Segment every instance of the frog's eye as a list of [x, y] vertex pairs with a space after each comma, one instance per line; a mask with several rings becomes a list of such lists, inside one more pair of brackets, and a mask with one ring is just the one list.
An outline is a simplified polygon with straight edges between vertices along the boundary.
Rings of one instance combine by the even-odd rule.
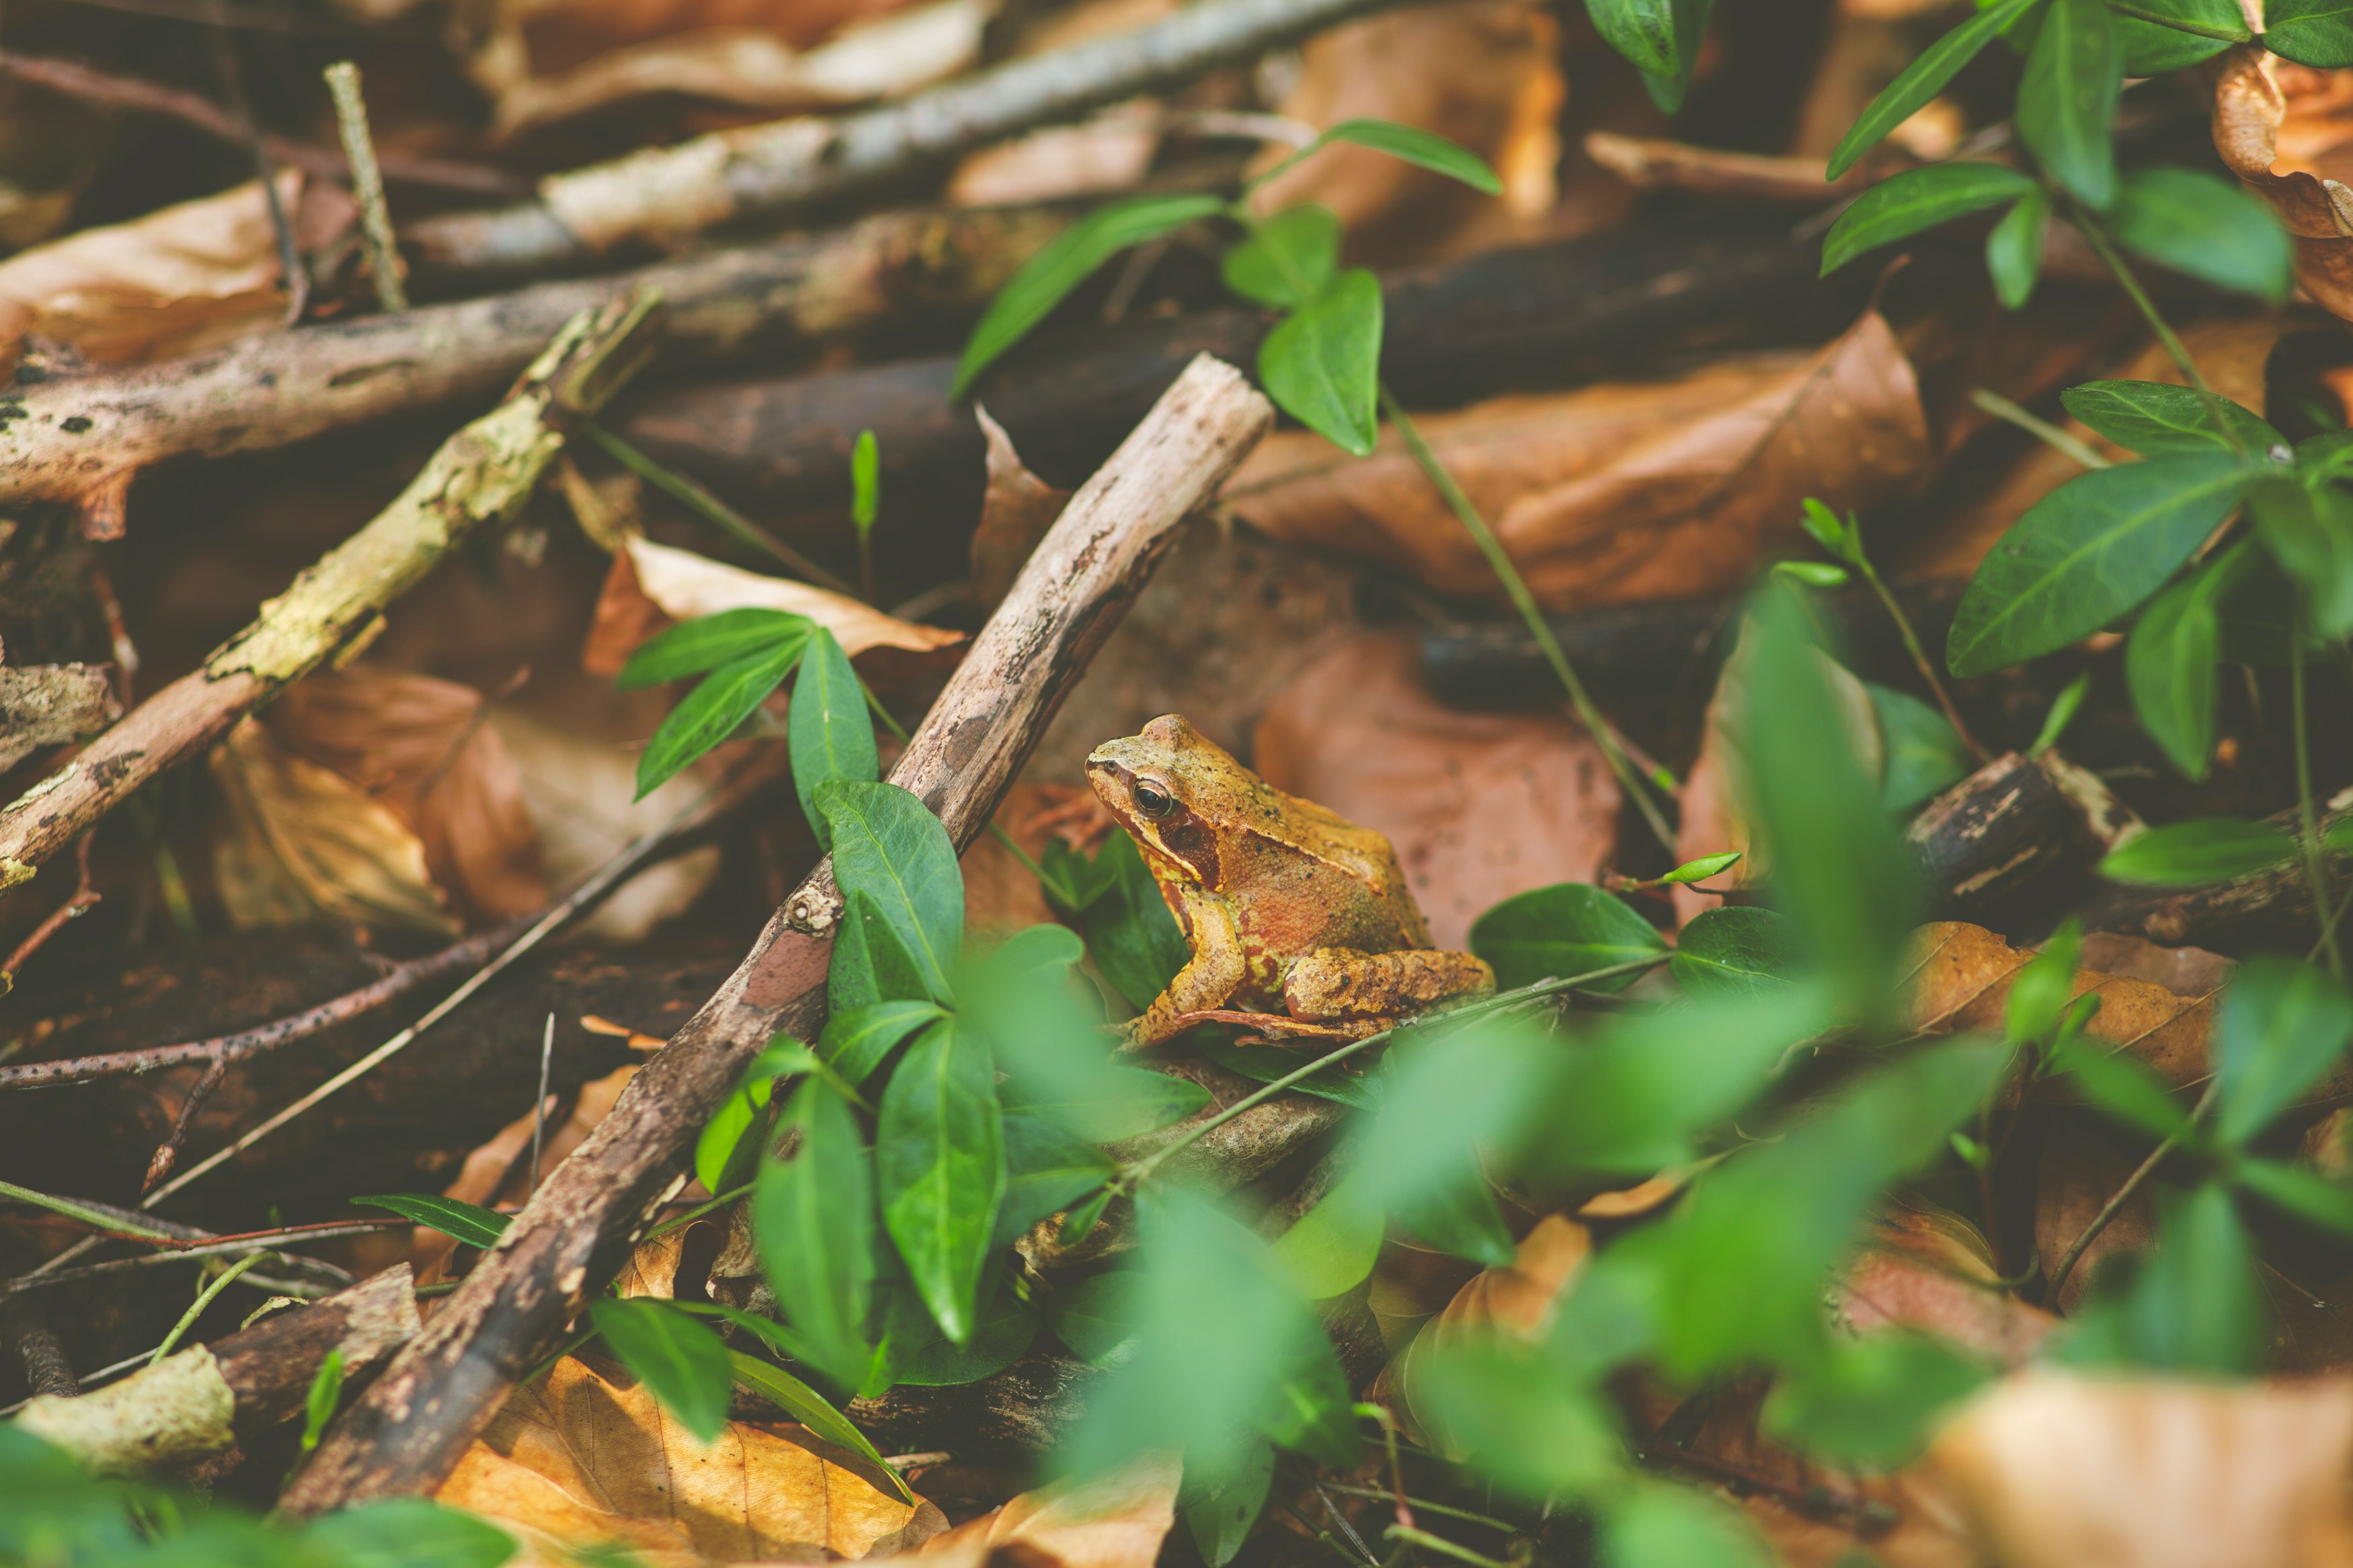
[[1147, 779], [1137, 779], [1133, 790], [1133, 800], [1137, 810], [1145, 816], [1156, 819], [1167, 816], [1175, 807], [1176, 803], [1172, 794], [1163, 786]]

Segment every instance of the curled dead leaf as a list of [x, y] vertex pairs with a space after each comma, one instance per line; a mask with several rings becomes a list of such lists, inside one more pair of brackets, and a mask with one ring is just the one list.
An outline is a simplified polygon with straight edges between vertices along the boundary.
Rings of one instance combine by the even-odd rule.
[[1174, 1523], [1176, 1500], [1182, 1471], [1176, 1455], [1150, 1454], [1108, 1476], [1082, 1483], [1060, 1483], [1016, 1496], [998, 1509], [925, 1541], [914, 1555], [928, 1568], [983, 1568], [984, 1563], [1014, 1563], [1052, 1568], [1152, 1568]]
[[[1873, 311], [1813, 356], [1736, 355], [1671, 382], [1598, 384], [1566, 393], [1499, 398], [1420, 421], [1430, 443], [1485, 515], [1543, 604], [1553, 609], [1729, 593], [1744, 583], [1768, 552], [1800, 541], [1799, 501], [1811, 494], [1840, 509], [1866, 506], [1905, 489], [1926, 470], [1930, 443], [1914, 371], [1885, 321]], [[1241, 517], [1275, 536], [1379, 556], [1444, 593], [1500, 598], [1501, 591], [1477, 548], [1394, 434], [1387, 430], [1372, 457], [1352, 459], [1308, 432], [1278, 433], [1261, 445], [1228, 485], [1226, 497]]]
[[1406, 1347], [1384, 1368], [1367, 1396], [1395, 1405], [1408, 1429], [1427, 1432], [1429, 1425], [1417, 1414], [1416, 1384], [1423, 1360], [1434, 1349], [1494, 1330], [1532, 1343], [1541, 1338], [1552, 1310], [1582, 1270], [1593, 1249], [1589, 1228], [1563, 1215], [1551, 1215], [1539, 1221], [1520, 1241], [1511, 1268], [1483, 1269], [1461, 1286], [1438, 1315], [1422, 1324]]
[[1001, 603], [1032, 552], [1061, 512], [1072, 492], [1051, 487], [1024, 466], [1007, 432], [977, 404], [974, 411], [987, 439], [987, 484], [980, 518], [970, 544], [970, 568], [974, 602], [986, 612]]
[[2315, 300], [2340, 317], [2353, 318], [2353, 191], [2344, 181], [2353, 175], [2353, 71], [2315, 69], [2281, 59], [2256, 45], [2245, 45], [2227, 56], [2215, 82], [2211, 136], [2223, 163], [2239, 179], [2271, 205], [2295, 239], [2297, 279]]
[[1858, 1332], [1896, 1325], [1933, 1334], [2006, 1367], [2022, 1364], [2059, 1323], [2052, 1314], [2026, 1304], [2003, 1287], [1983, 1237], [1975, 1226], [1947, 1211], [1919, 1205], [1896, 1205], [1882, 1215], [1869, 1241], [1846, 1273], [1836, 1308], [1841, 1324]]
[[479, 1513], [560, 1548], [622, 1545], [656, 1568], [694, 1568], [710, 1562], [851, 1560], [911, 1549], [943, 1531], [947, 1522], [935, 1505], [903, 1503], [862, 1460], [792, 1427], [769, 1428], [731, 1421], [713, 1444], [703, 1447], [663, 1412], [648, 1391], [614, 1367], [567, 1356], [544, 1377], [518, 1388], [436, 1493], [438, 1501]]
[[[1055, 200], [1129, 189], [1146, 174], [1162, 143], [1162, 104], [1157, 99], [1141, 98], [1113, 105], [1075, 124], [1047, 127], [972, 153], [958, 164], [947, 185], [947, 199], [961, 205], [997, 205]], [[1018, 34], [1008, 58], [1029, 58], [1160, 22], [1176, 9], [1176, 0], [1082, 0], [1040, 15], [1018, 14], [1012, 20]]]
[[[444, 1196], [486, 1207], [521, 1203], [531, 1187], [530, 1155], [534, 1130], [543, 1124], [529, 1110], [468, 1153], [456, 1178], [442, 1191]], [[579, 1146], [608, 1113], [638, 1068], [633, 1063], [582, 1085], [567, 1108], [556, 1099], [542, 1133], [541, 1171], [543, 1177]], [[457, 1248], [455, 1239], [439, 1231], [419, 1226], [413, 1233], [408, 1261], [421, 1282], [440, 1279], [443, 1267]]]

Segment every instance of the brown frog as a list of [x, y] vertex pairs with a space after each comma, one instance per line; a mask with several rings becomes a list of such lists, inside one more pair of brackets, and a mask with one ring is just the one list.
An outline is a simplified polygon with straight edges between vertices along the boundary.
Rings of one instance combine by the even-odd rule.
[[1129, 1049], [1156, 1045], [1201, 1022], [1252, 1024], [1270, 1033], [1331, 1038], [1360, 1037], [1442, 1002], [1491, 992], [1495, 979], [1488, 963], [1468, 953], [1436, 951], [1388, 838], [1272, 787], [1176, 714], [1155, 719], [1137, 735], [1098, 746], [1086, 762], [1090, 784], [1133, 837], [1191, 946], [1192, 958], [1127, 1031]]

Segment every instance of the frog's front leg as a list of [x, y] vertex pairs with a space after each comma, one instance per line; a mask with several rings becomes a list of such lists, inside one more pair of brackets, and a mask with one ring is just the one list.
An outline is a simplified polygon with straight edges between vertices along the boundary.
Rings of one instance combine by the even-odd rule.
[[1194, 896], [1185, 898], [1181, 912], [1193, 955], [1139, 1017], [1124, 1026], [1124, 1050], [1138, 1050], [1157, 1045], [1191, 1026], [1184, 1016], [1219, 1008], [1244, 984], [1248, 966], [1239, 927], [1231, 908], [1221, 900]]
[[1469, 953], [1435, 950], [1405, 950], [1371, 953], [1347, 949], [1319, 949], [1296, 961], [1284, 980], [1285, 1006], [1293, 1018], [1312, 1020], [1391, 1018], [1424, 1012], [1446, 1001], [1485, 994], [1495, 989], [1494, 973], [1486, 963]]

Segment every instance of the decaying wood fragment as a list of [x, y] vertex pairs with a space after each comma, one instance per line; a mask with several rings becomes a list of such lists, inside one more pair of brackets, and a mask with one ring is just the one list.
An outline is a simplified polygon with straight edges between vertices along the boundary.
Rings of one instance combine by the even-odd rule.
[[321, 559], [195, 671], [164, 689], [0, 812], [0, 890], [28, 879], [38, 866], [147, 781], [205, 748], [298, 678], [332, 657], [354, 657], [382, 626], [384, 606], [419, 580], [474, 529], [505, 520], [522, 508], [573, 427], [596, 413], [649, 355], [662, 311], [659, 295], [633, 290], [572, 319], [495, 409], [467, 426], [442, 446], [401, 496], [353, 537]]
[[[832, 928], [841, 905], [828, 863], [820, 866], [772, 919], [742, 964], [704, 1007], [636, 1078], [596, 1132], [556, 1169], [429, 1326], [340, 1420], [280, 1503], [290, 1514], [314, 1514], [373, 1497], [431, 1490], [444, 1479], [524, 1371], [622, 1262], [659, 1208], [687, 1184], [681, 1166], [700, 1131], [754, 1055], [779, 1028], [812, 1039], [824, 1016]], [[1103, 469], [1074, 497], [918, 730], [891, 775], [936, 813], [959, 847], [976, 837], [1072, 684], [1142, 586], [1184, 519], [1206, 502], [1271, 424], [1272, 409], [1232, 367], [1204, 357], [1187, 372]]]
[[72, 1454], [97, 1474], [137, 1476], [174, 1468], [211, 1457], [301, 1412], [319, 1367], [330, 1352], [340, 1352], [346, 1378], [369, 1371], [417, 1333], [419, 1322], [411, 1272], [405, 1262], [299, 1310], [280, 1313], [221, 1340], [177, 1352], [118, 1382], [74, 1399], [47, 1394], [31, 1400], [17, 1419], [20, 1427]]
[[106, 670], [101, 666], [70, 663], [58, 665], [0, 668], [0, 772], [13, 768], [37, 748], [77, 741], [96, 732], [121, 713]]
[[[2309, 881], [2300, 858], [2263, 871], [2201, 887], [2184, 889], [2140, 887], [2102, 882], [2083, 909], [2082, 917], [2087, 930], [2139, 936], [2167, 947], [2196, 946], [2237, 955], [2260, 951], [2304, 951], [2318, 935]], [[2322, 857], [2329, 898], [2340, 901], [2353, 879], [2353, 856], [2332, 850]], [[2340, 794], [2318, 819], [2324, 841], [2353, 819], [2353, 800]], [[2302, 833], [2298, 812], [2292, 807], [2266, 818], [2269, 824], [2293, 836]]]
[[1938, 919], [1978, 921], [2007, 904], [2055, 871], [2070, 868], [2079, 874], [2142, 826], [2096, 776], [2051, 751], [2032, 758], [2011, 753], [1997, 758], [1932, 801], [1909, 825], [1905, 834], [1920, 862], [1931, 909]]

